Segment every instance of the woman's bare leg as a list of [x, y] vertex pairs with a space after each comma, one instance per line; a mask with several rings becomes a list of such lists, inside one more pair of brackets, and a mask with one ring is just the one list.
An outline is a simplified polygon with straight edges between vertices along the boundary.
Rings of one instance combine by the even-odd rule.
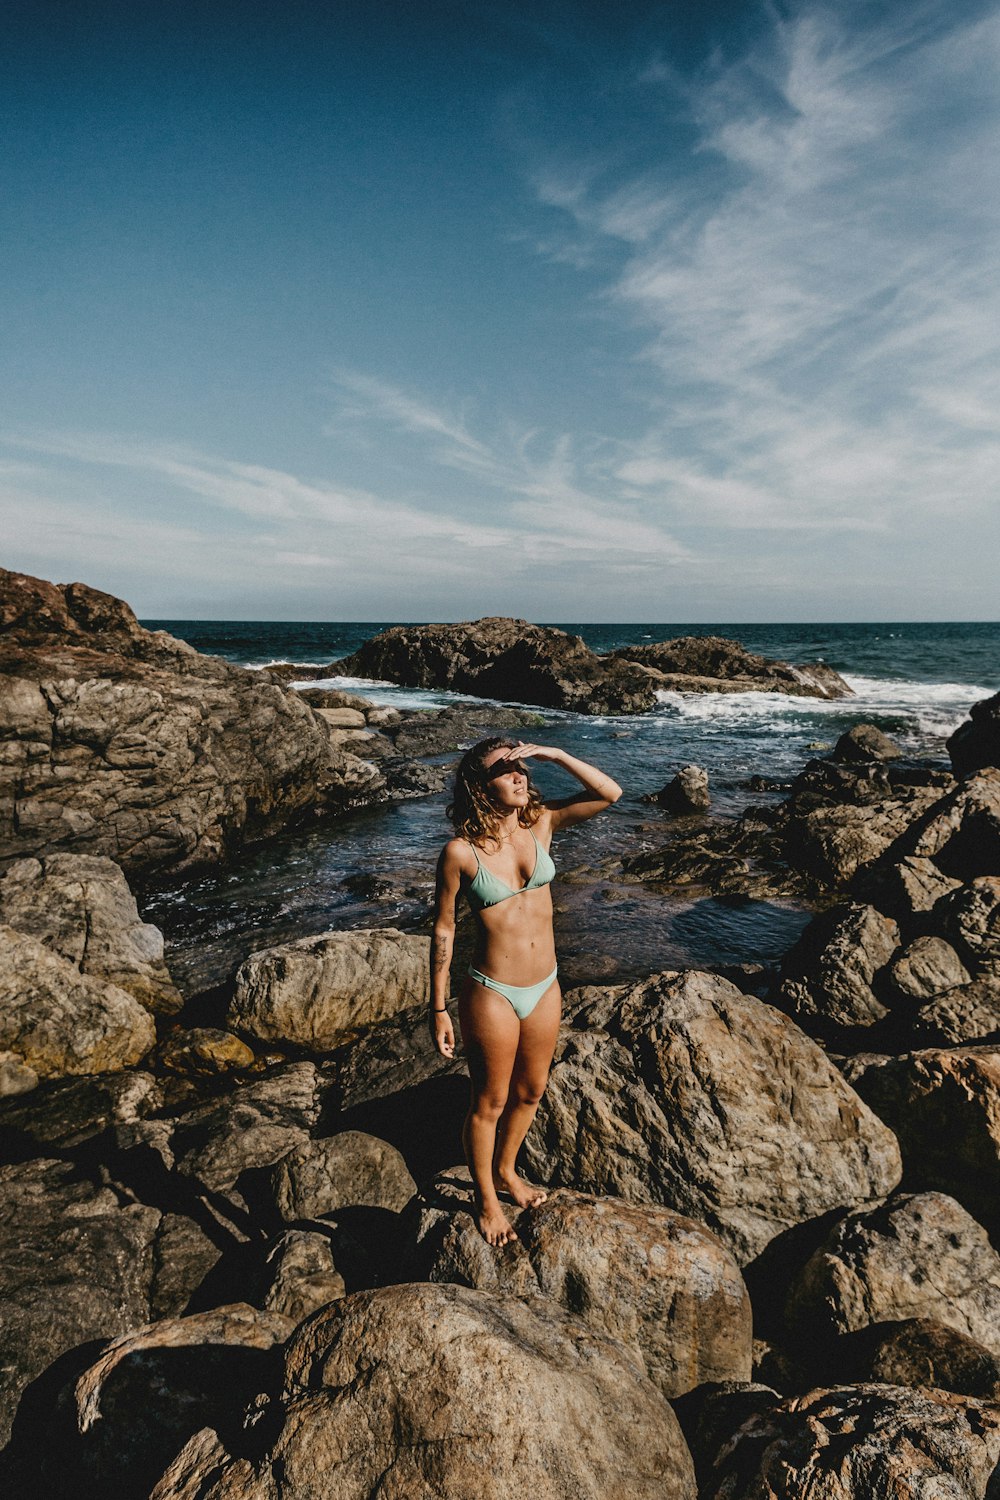
[[546, 1192], [528, 1185], [516, 1172], [516, 1159], [545, 1089], [558, 1035], [561, 1009], [561, 994], [558, 981], [554, 981], [527, 1018], [520, 1022], [520, 1034], [509, 1087], [509, 1095], [497, 1128], [494, 1179], [497, 1186], [507, 1191], [522, 1208], [545, 1202]]
[[478, 1225], [490, 1245], [501, 1245], [516, 1237], [498, 1199], [492, 1170], [497, 1144], [497, 1126], [506, 1105], [519, 1041], [520, 1023], [509, 1002], [497, 993], [468, 980], [458, 1003], [463, 1044], [468, 1060], [473, 1098], [463, 1131], [463, 1142], [475, 1192]]

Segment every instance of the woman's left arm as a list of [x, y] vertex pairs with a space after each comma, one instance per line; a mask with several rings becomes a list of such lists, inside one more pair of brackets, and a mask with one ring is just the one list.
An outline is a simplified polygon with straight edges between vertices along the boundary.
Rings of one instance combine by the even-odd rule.
[[619, 800], [624, 792], [617, 782], [599, 769], [559, 748], [529, 744], [520, 744], [507, 752], [511, 759], [532, 757], [542, 761], [562, 766], [580, 781], [585, 790], [573, 796], [546, 802], [546, 806], [552, 815], [553, 830], [588, 819]]

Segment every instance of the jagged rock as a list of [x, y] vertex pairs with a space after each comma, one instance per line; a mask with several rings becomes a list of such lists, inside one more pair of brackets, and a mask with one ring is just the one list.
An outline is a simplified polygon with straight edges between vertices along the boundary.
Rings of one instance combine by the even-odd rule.
[[18, 1096], [34, 1089], [39, 1081], [38, 1074], [16, 1053], [4, 1051], [0, 1053], [0, 1097]]
[[488, 1246], [471, 1218], [467, 1174], [463, 1192], [449, 1200], [448, 1187], [459, 1174], [435, 1183], [422, 1210], [419, 1233], [428, 1279], [518, 1295], [542, 1293], [578, 1315], [594, 1330], [639, 1348], [650, 1376], [667, 1397], [675, 1397], [706, 1381], [750, 1377], [752, 1336], [750, 1301], [732, 1254], [705, 1227], [666, 1208], [557, 1189], [540, 1207], [521, 1211], [505, 1205], [519, 1233], [516, 1244], [498, 1249]]
[[855, 886], [858, 897], [873, 904], [881, 911], [909, 927], [917, 925], [942, 897], [959, 887], [960, 882], [946, 875], [928, 857], [909, 856], [871, 872]]
[[275, 1067], [267, 1074], [218, 1099], [211, 1100], [181, 1115], [172, 1128], [171, 1151], [178, 1171], [216, 1193], [225, 1193], [239, 1201], [236, 1185], [245, 1172], [272, 1166], [296, 1147], [304, 1146], [321, 1110], [316, 1070], [310, 1062]]
[[[807, 696], [835, 699], [854, 695], [847, 684], [833, 669], [821, 663], [794, 666], [749, 652], [737, 641], [713, 636], [693, 636], [640, 646], [625, 647], [613, 652], [611, 656], [657, 669], [671, 680], [668, 686], [683, 691], [777, 691], [793, 696]], [[699, 684], [692, 687], [686, 679]]]
[[863, 763], [871, 761], [883, 761], [899, 758], [902, 753], [898, 745], [874, 725], [862, 723], [854, 726], [840, 737], [836, 743], [833, 754], [835, 760], [848, 763]]
[[346, 1207], [373, 1207], [399, 1213], [416, 1193], [416, 1186], [400, 1153], [384, 1141], [359, 1131], [346, 1131], [334, 1136], [304, 1143], [283, 1158], [272, 1173], [272, 1187], [278, 1211], [285, 1222], [324, 1217]]
[[316, 811], [335, 811], [382, 797], [380, 775], [372, 764], [331, 747], [329, 727], [306, 703], [262, 675], [201, 654], [163, 632], [146, 632], [124, 602], [80, 584], [63, 586], [0, 569], [0, 760], [0, 861], [59, 852], [112, 856], [129, 874], [211, 863], [249, 839], [261, 837]]
[[873, 805], [822, 806], [790, 820], [784, 832], [785, 847], [792, 862], [833, 886], [843, 886], [871, 867], [906, 834], [921, 813], [938, 800], [936, 790], [924, 790], [906, 798], [890, 797]]
[[710, 805], [710, 797], [708, 789], [708, 773], [698, 766], [688, 765], [682, 768], [668, 785], [655, 795], [655, 799], [664, 809], [676, 815], [684, 815], [706, 810]]
[[866, 1381], [882, 1382], [889, 1385], [930, 1387], [993, 1401], [1000, 1397], [1000, 1358], [972, 1338], [946, 1325], [924, 1317], [875, 1324], [839, 1339], [833, 1353], [840, 1383], [850, 1384]]
[[968, 983], [970, 977], [954, 949], [941, 938], [925, 936], [917, 938], [896, 956], [889, 967], [889, 979], [896, 995], [912, 1001], [926, 1001], [945, 991]]
[[283, 1345], [295, 1327], [290, 1318], [238, 1302], [186, 1317], [162, 1320], [138, 1328], [114, 1340], [72, 1384], [60, 1392], [49, 1427], [49, 1441], [40, 1443], [32, 1473], [41, 1492], [61, 1500], [95, 1499], [112, 1491], [122, 1496], [146, 1496], [168, 1462], [205, 1422], [237, 1431], [246, 1406], [280, 1381]]
[[281, 1235], [268, 1253], [264, 1275], [267, 1285], [262, 1297], [264, 1307], [291, 1319], [296, 1325], [319, 1308], [345, 1295], [346, 1289], [344, 1279], [336, 1268], [330, 1236], [317, 1232], [291, 1229]]
[[970, 718], [957, 728], [946, 743], [956, 775], [963, 777], [988, 767], [1000, 769], [1000, 692], [976, 703], [970, 711]]
[[[509, 705], [463, 704], [450, 705], [438, 710], [415, 710], [404, 715], [397, 726], [388, 730], [392, 735], [395, 751], [398, 756], [415, 757], [441, 755], [495, 734], [509, 733], [516, 729], [536, 729], [546, 721], [537, 711], [522, 709]], [[535, 734], [524, 737], [534, 740]]]
[[[287, 1345], [283, 1429], [267, 1455], [253, 1468], [237, 1459], [201, 1495], [276, 1500], [368, 1500], [372, 1494], [476, 1496], [481, 1500], [615, 1500], [695, 1500], [691, 1460], [670, 1406], [643, 1372], [641, 1358], [626, 1346], [590, 1331], [581, 1321], [546, 1299], [503, 1299], [462, 1287], [426, 1285], [399, 1285], [349, 1296], [316, 1313], [295, 1332]], [[207, 1448], [208, 1460], [219, 1474], [215, 1452]]]
[[526, 1144], [529, 1167], [539, 1180], [639, 1202], [660, 1202], [708, 1225], [732, 1250], [741, 1264], [755, 1257], [781, 1230], [837, 1207], [852, 1207], [893, 1190], [900, 1177], [896, 1139], [859, 1099], [818, 1046], [788, 1018], [715, 975], [692, 971], [659, 975], [628, 988], [602, 1029], [567, 1031], [559, 1048], [547, 1091]]
[[192, 1076], [209, 1076], [250, 1067], [254, 1061], [254, 1053], [245, 1043], [231, 1033], [217, 1028], [178, 1029], [166, 1037], [158, 1049], [157, 1055], [160, 1065], [169, 1071]]
[[254, 953], [240, 968], [227, 1020], [233, 1029], [260, 1040], [290, 1042], [322, 1053], [349, 1039], [356, 1032], [408, 1008], [427, 1004], [429, 992], [428, 939], [387, 928], [328, 933]]
[[40, 1078], [115, 1071], [137, 1064], [155, 1043], [155, 1029], [150, 1013], [129, 994], [114, 985], [82, 974], [75, 965], [27, 934], [0, 923], [0, 1048], [18, 1055]]
[[880, 1500], [985, 1500], [994, 1493], [993, 1477], [1000, 1454], [1000, 1407], [940, 1390], [919, 1391], [874, 1383], [810, 1392], [759, 1410], [724, 1436], [720, 1431], [716, 1450], [698, 1491], [703, 1500], [861, 1500], [876, 1496]]
[[961, 1046], [971, 1043], [997, 1040], [1000, 1033], [1000, 974], [986, 973], [979, 978], [941, 993], [916, 1014], [913, 1027], [914, 1039], [922, 1046]]
[[832, 1037], [872, 1026], [886, 1016], [887, 1008], [876, 998], [871, 981], [888, 963], [899, 946], [899, 931], [895, 922], [870, 906], [851, 903], [833, 907], [813, 920], [784, 961], [784, 978], [780, 991], [781, 1001], [804, 1027]]
[[978, 970], [1000, 970], [1000, 877], [985, 876], [973, 880], [947, 896], [935, 909], [935, 918], [940, 920], [944, 931], [956, 945], [963, 956]]
[[897, 1057], [858, 1059], [844, 1070], [858, 1093], [898, 1136], [908, 1186], [918, 1190], [933, 1190], [953, 1195], [988, 1231], [1000, 1230], [1000, 1051], [989, 1045], [949, 1049], [924, 1049]]
[[144, 1072], [128, 1071], [118, 1073], [43, 1082], [29, 1101], [13, 1099], [0, 1106], [0, 1151], [12, 1159], [28, 1155], [51, 1154], [76, 1148], [117, 1124], [131, 1124], [158, 1111], [163, 1105], [162, 1093], [152, 1075]]
[[164, 961], [162, 935], [155, 926], [140, 921], [136, 903], [120, 867], [108, 858], [55, 853], [44, 858], [14, 861], [0, 882], [0, 921], [37, 939], [90, 977], [107, 981], [130, 994], [150, 1011], [166, 1014], [176, 1013], [183, 1003]]
[[799, 1273], [788, 1293], [787, 1320], [808, 1340], [816, 1340], [879, 1323], [922, 1317], [959, 1330], [1000, 1357], [1000, 1259], [983, 1228], [953, 1199], [939, 1192], [897, 1195], [878, 1207], [854, 1211], [838, 1222]]
[[331, 728], [354, 729], [364, 729], [366, 725], [366, 715], [358, 709], [342, 706], [340, 707], [317, 707], [317, 711]]
[[896, 860], [911, 855], [933, 859], [944, 873], [966, 882], [980, 875], [1000, 875], [1000, 769], [985, 768], [931, 804], [900, 837], [892, 855]]

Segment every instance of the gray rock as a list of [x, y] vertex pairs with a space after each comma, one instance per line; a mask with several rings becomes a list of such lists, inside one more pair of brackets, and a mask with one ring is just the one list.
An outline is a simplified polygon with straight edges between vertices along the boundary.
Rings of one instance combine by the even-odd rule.
[[932, 803], [899, 840], [893, 856], [898, 859], [910, 855], [932, 859], [948, 875], [967, 881], [981, 875], [1000, 875], [1000, 769], [986, 768]]
[[838, 698], [853, 696], [852, 690], [838, 673], [821, 663], [796, 665], [772, 660], [748, 651], [737, 641], [715, 636], [689, 636], [647, 645], [622, 648], [610, 654], [625, 661], [635, 661], [656, 669], [669, 679], [669, 685], [683, 691], [773, 691], [795, 696]]
[[935, 909], [935, 917], [941, 921], [943, 929], [976, 970], [1000, 970], [1000, 877], [984, 876], [973, 880], [947, 896]]
[[790, 1290], [786, 1313], [791, 1323], [807, 1340], [850, 1332], [874, 1324], [922, 1317], [953, 1328], [1000, 1356], [1000, 1259], [983, 1228], [953, 1199], [939, 1192], [897, 1195], [880, 1206], [852, 1212], [836, 1224], [796, 1278]]
[[970, 717], [957, 728], [946, 743], [956, 775], [963, 777], [988, 767], [1000, 769], [1000, 692], [976, 703], [970, 711]]
[[968, 983], [970, 976], [953, 948], [940, 937], [919, 937], [898, 954], [890, 966], [889, 979], [896, 995], [906, 1000], [926, 1001], [943, 992]]
[[351, 1295], [311, 1317], [292, 1337], [287, 1347], [282, 1431], [251, 1479], [237, 1462], [201, 1494], [208, 1500], [239, 1494], [249, 1500], [319, 1500], [334, 1493], [341, 1500], [366, 1500], [379, 1489], [384, 1495], [478, 1496], [483, 1500], [571, 1500], [695, 1500], [694, 1468], [667, 1400], [646, 1377], [637, 1353], [597, 1333], [547, 1299], [505, 1299], [455, 1286], [405, 1285]]
[[885, 1017], [888, 1009], [878, 1000], [871, 986], [875, 977], [888, 963], [898, 948], [899, 932], [896, 923], [869, 906], [852, 903], [831, 908], [812, 921], [786, 959], [780, 995], [783, 1003], [808, 1030], [817, 1029], [822, 1035], [835, 1036], [869, 1027]]
[[286, 1230], [268, 1252], [264, 1276], [266, 1287], [262, 1295], [264, 1308], [287, 1317], [296, 1325], [316, 1310], [345, 1295], [345, 1283], [335, 1264], [333, 1250], [329, 1236], [315, 1232], [300, 1230]]
[[929, 913], [940, 899], [959, 886], [960, 882], [944, 874], [929, 858], [922, 856], [908, 856], [873, 872], [857, 889], [859, 897], [872, 903], [881, 911], [910, 927], [917, 925], [924, 914]]
[[38, 1074], [16, 1053], [5, 1051], [0, 1053], [0, 1098], [20, 1095], [35, 1089], [39, 1081]]
[[185, 1112], [173, 1126], [171, 1148], [178, 1171], [215, 1193], [225, 1193], [238, 1203], [241, 1198], [235, 1187], [244, 1172], [270, 1167], [295, 1148], [305, 1145], [320, 1113], [320, 1095], [316, 1070], [310, 1062], [275, 1067], [267, 1074], [239, 1087], [229, 1094]]
[[676, 815], [683, 815], [704, 811], [711, 805], [708, 787], [708, 773], [696, 765], [685, 765], [677, 774], [656, 796], [656, 801], [666, 810]]
[[852, 1207], [893, 1190], [900, 1177], [896, 1139], [854, 1093], [820, 1048], [785, 1016], [717, 976], [691, 971], [663, 974], [629, 988], [605, 1028], [565, 1033], [539, 1112], [526, 1144], [528, 1166], [538, 1180], [638, 1202], [659, 1202], [706, 1224], [730, 1247], [740, 1264], [754, 1258], [784, 1229], [838, 1207]]
[[993, 1494], [993, 1477], [1000, 1454], [1000, 1410], [992, 1404], [938, 1390], [919, 1391], [876, 1383], [809, 1392], [756, 1412], [721, 1439], [698, 1493], [706, 1500], [822, 1500], [974, 1500], [985, 1500]]
[[487, 1245], [471, 1217], [468, 1188], [448, 1208], [447, 1181], [439, 1181], [431, 1191], [419, 1226], [425, 1252], [435, 1246], [427, 1278], [516, 1295], [540, 1292], [581, 1317], [590, 1328], [638, 1348], [650, 1376], [668, 1398], [676, 1397], [706, 1381], [750, 1378], [752, 1335], [749, 1295], [734, 1259], [717, 1238], [700, 1224], [662, 1207], [558, 1190], [541, 1206], [522, 1211], [506, 1206], [517, 1227], [518, 1242], [500, 1250]]
[[162, 1092], [152, 1075], [144, 1072], [129, 1071], [45, 1082], [30, 1100], [11, 1099], [0, 1106], [0, 1140], [11, 1158], [26, 1155], [50, 1155], [75, 1148], [117, 1125], [133, 1124], [160, 1110], [163, 1105]]
[[323, 1052], [349, 1039], [354, 1033], [408, 1008], [426, 1005], [429, 993], [428, 939], [387, 928], [328, 933], [255, 953], [240, 968], [227, 1020], [232, 1029], [265, 1042], [289, 1042]]
[[91, 978], [107, 981], [128, 993], [153, 1013], [172, 1014], [181, 1008], [182, 999], [170, 977], [164, 958], [163, 936], [155, 926], [140, 921], [137, 906], [121, 868], [108, 858], [56, 853], [42, 858], [14, 861], [0, 882], [0, 921], [37, 939]]
[[329, 727], [306, 703], [262, 675], [204, 655], [163, 632], [146, 632], [124, 602], [79, 584], [63, 586], [0, 569], [0, 861], [64, 852], [112, 856], [128, 874], [212, 863], [245, 842], [277, 831], [295, 819], [382, 799], [381, 779], [375, 765], [331, 746]]
[[41, 1078], [115, 1071], [136, 1065], [155, 1044], [155, 1027], [147, 1010], [125, 991], [112, 984], [83, 975], [75, 965], [35, 939], [8, 926], [0, 925], [0, 1049], [14, 1053]]
[[287, 1154], [276, 1167], [272, 1175], [272, 1186], [278, 1211], [286, 1222], [324, 1217], [346, 1207], [375, 1206], [398, 1214], [416, 1193], [416, 1186], [400, 1153], [384, 1141], [359, 1131], [346, 1131], [331, 1137], [305, 1142]]

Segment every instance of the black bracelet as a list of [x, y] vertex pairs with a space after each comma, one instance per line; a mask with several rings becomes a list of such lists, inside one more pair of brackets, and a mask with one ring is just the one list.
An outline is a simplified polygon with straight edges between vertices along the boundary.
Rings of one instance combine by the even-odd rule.
[[440, 1008], [432, 1007], [433, 1012], [438, 1014], [447, 1013], [447, 1005], [446, 1007]]

